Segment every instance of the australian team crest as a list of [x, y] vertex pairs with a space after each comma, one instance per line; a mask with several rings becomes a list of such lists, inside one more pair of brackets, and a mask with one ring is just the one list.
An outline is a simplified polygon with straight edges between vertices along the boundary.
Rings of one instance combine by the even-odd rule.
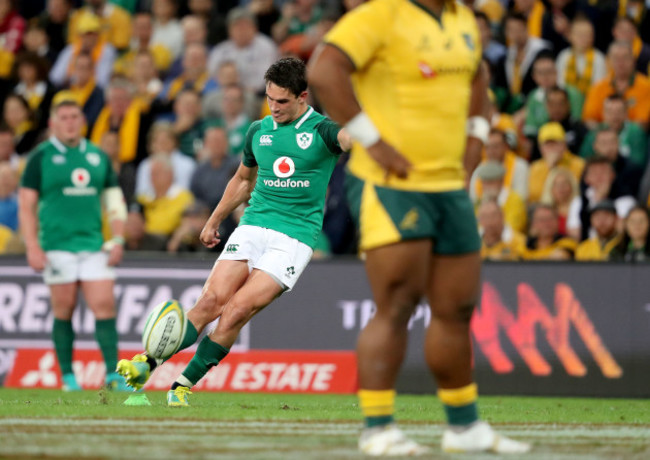
[[296, 134], [296, 138], [298, 146], [302, 149], [306, 149], [312, 144], [313, 138], [313, 133], [303, 132], [304, 133], [300, 133]]

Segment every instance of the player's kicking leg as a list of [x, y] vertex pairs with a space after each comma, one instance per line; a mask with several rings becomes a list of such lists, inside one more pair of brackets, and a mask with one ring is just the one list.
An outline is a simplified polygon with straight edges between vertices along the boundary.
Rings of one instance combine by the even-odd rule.
[[187, 394], [191, 394], [190, 389], [213, 367], [217, 365], [224, 359], [235, 342], [241, 329], [251, 318], [285, 291], [285, 286], [278, 282], [274, 277], [259, 269], [254, 269], [244, 284], [230, 299], [224, 308], [217, 326], [209, 335], [204, 337], [199, 344], [195, 355], [182, 373], [176, 380], [168, 393], [168, 406], [188, 406]]
[[425, 354], [427, 362], [436, 379], [439, 388], [438, 395], [444, 407], [448, 423], [442, 437], [442, 450], [449, 452], [481, 452], [488, 451], [500, 454], [515, 454], [524, 453], [530, 450], [530, 445], [510, 439], [497, 433], [486, 422], [479, 420], [477, 404], [478, 393], [476, 385], [473, 381], [471, 368], [472, 354], [470, 334], [470, 320], [478, 296], [480, 284], [480, 258], [477, 252], [465, 255], [453, 256], [434, 255], [431, 264], [428, 297], [432, 312], [432, 318], [427, 332], [425, 344]]
[[[204, 285], [201, 295], [193, 307], [187, 312], [188, 326], [178, 352], [194, 344], [202, 330], [210, 323], [220, 316], [226, 303], [244, 283], [249, 275], [249, 269], [246, 261], [224, 260], [219, 260], [214, 266]], [[163, 362], [141, 353], [136, 355], [130, 360], [119, 360], [116, 371], [125, 378], [128, 385], [137, 390], [144, 386], [154, 369]]]
[[364, 454], [374, 456], [395, 456], [420, 455], [428, 450], [406, 437], [397, 427], [394, 420], [395, 382], [406, 351], [408, 336], [407, 325], [416, 305], [424, 295], [431, 250], [431, 242], [427, 240], [415, 240], [369, 250], [366, 254], [366, 267], [377, 310], [375, 315], [360, 334], [357, 346], [360, 384], [359, 401], [365, 420], [365, 426], [359, 440], [359, 448]]

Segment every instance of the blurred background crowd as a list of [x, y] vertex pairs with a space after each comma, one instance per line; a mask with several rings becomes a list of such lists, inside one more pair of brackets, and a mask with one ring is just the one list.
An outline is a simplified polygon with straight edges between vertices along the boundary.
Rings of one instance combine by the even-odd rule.
[[[290, 55], [308, 60], [316, 45], [343, 13], [364, 3], [360, 0], [49, 0], [0, 0], [0, 253], [19, 253], [23, 250], [17, 215], [17, 187], [27, 154], [47, 136], [49, 108], [57, 98], [76, 98], [86, 115], [86, 136], [110, 155], [129, 207], [126, 248], [130, 251], [205, 252], [197, 236], [239, 163], [246, 131], [253, 121], [268, 115], [262, 74], [278, 57]], [[465, 4], [474, 10], [482, 41], [484, 61], [490, 70], [490, 132], [483, 160], [468, 183], [483, 240], [482, 257], [491, 260], [650, 260], [649, 224], [650, 188], [649, 145], [650, 105], [650, 0], [470, 0]], [[355, 233], [346, 202], [343, 183], [346, 155], [342, 155], [329, 186], [323, 231], [315, 253], [316, 257], [356, 253]], [[222, 227], [223, 240], [236, 227], [241, 208]]]

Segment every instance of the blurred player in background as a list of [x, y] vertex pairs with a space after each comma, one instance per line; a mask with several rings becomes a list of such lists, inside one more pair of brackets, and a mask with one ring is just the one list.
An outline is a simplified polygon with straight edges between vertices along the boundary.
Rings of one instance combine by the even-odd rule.
[[[95, 317], [95, 336], [105, 360], [107, 372], [105, 382], [109, 389], [129, 390], [123, 378], [114, 372], [118, 355], [118, 339], [115, 320], [116, 314], [113, 290], [115, 275], [113, 267], [121, 261], [123, 254], [123, 228], [127, 213], [122, 192], [108, 156], [97, 147], [82, 137], [85, 121], [82, 110], [76, 101], [64, 98], [52, 108], [50, 119], [51, 137], [36, 147], [27, 161], [19, 192], [19, 219], [26, 245], [28, 263], [35, 270], [43, 273], [44, 281], [49, 287], [54, 320], [52, 335], [62, 375], [62, 384], [65, 391], [81, 390], [72, 369], [72, 358], [74, 333], [71, 321], [80, 290]], [[106, 210], [113, 237], [105, 243], [102, 233], [102, 206]]]
[[438, 394], [446, 411], [448, 426], [443, 433], [442, 450], [460, 452], [523, 453], [529, 446], [496, 434], [488, 424], [479, 420], [477, 406], [477, 385], [473, 382], [470, 319], [480, 291], [480, 243], [473, 208], [465, 188], [480, 158], [481, 148], [489, 133], [487, 114], [487, 81], [481, 63], [480, 38], [472, 11], [461, 4], [446, 0], [376, 0], [363, 4], [342, 18], [325, 38], [325, 44], [317, 53], [309, 73], [309, 81], [330, 117], [344, 125], [355, 142], [349, 164], [349, 199], [360, 225], [360, 250], [366, 254], [366, 268], [378, 311], [360, 335], [357, 348], [360, 382], [359, 400], [367, 424], [358, 443], [361, 451], [371, 455], [417, 455], [427, 450], [404, 436], [394, 423], [395, 382], [406, 351], [409, 319], [420, 299], [426, 295], [433, 314], [425, 342], [425, 358], [438, 383]]
[[[238, 206], [250, 200], [238, 227], [229, 238], [204, 286], [201, 296], [188, 314], [188, 326], [179, 351], [193, 344], [206, 326], [219, 317], [218, 325], [200, 341], [195, 355], [168, 392], [168, 406], [187, 406], [190, 389], [213, 367], [225, 358], [243, 326], [256, 314], [284, 292], [291, 290], [311, 258], [314, 246], [321, 231], [327, 185], [340, 153], [350, 147], [349, 137], [333, 122], [315, 111], [307, 103], [307, 82], [304, 62], [288, 57], [275, 62], [265, 73], [266, 95], [271, 115], [253, 123], [247, 133], [242, 162], [201, 233], [200, 238], [205, 247], [213, 247], [220, 242], [219, 226]], [[131, 360], [120, 360], [118, 370], [134, 388], [141, 388], [158, 363], [154, 358], [139, 353]]]

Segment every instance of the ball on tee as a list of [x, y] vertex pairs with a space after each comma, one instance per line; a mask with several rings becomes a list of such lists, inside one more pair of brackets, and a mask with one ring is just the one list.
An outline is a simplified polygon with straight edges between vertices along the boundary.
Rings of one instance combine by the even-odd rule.
[[145, 350], [149, 356], [158, 359], [167, 359], [174, 355], [178, 350], [182, 342], [187, 326], [187, 318], [183, 309], [177, 300], [171, 300], [163, 302], [153, 309], [146, 322], [142, 338], [142, 343]]

